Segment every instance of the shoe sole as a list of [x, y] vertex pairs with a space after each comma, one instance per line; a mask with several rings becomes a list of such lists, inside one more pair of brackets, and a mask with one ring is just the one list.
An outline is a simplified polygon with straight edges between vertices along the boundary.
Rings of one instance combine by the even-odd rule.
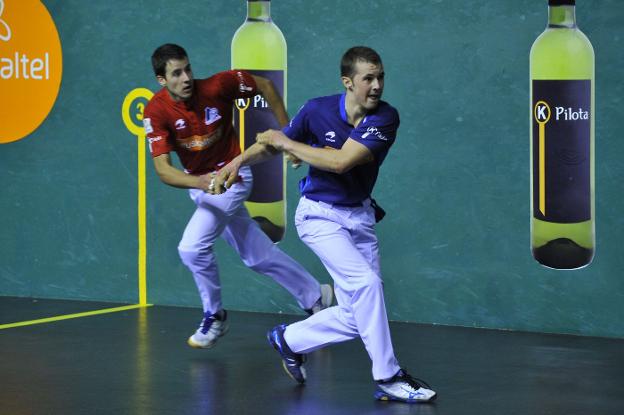
[[407, 403], [414, 404], [419, 404], [430, 403], [436, 400], [437, 396], [437, 393], [427, 400], [415, 399], [409, 400], [411, 399], [402, 399], [388, 394], [382, 391], [378, 390], [374, 393], [375, 399], [382, 401], [394, 401]]
[[221, 334], [216, 338], [215, 337], [214, 341], [206, 345], [202, 345], [198, 343], [196, 343], [192, 340], [192, 336], [188, 338], [187, 343], [190, 347], [198, 349], [209, 349], [215, 346], [216, 343], [218, 339], [226, 334], [229, 330], [229, 325], [226, 325]]

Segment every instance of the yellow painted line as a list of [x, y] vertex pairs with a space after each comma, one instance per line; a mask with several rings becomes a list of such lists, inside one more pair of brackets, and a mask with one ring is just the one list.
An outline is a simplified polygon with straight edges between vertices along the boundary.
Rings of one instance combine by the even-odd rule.
[[147, 244], [146, 240], [147, 236], [146, 227], [146, 194], [145, 143], [145, 136], [138, 136], [138, 225], [138, 230], [139, 250], [138, 254], [139, 300], [139, 304], [143, 305], [147, 305], [146, 263], [147, 255], [146, 248]]
[[145, 146], [145, 131], [142, 124], [145, 105], [142, 100], [148, 101], [152, 98], [153, 94], [149, 89], [143, 88], [134, 88], [126, 97], [122, 105], [122, 118], [126, 127], [131, 133], [137, 137], [137, 154], [138, 198], [137, 208], [138, 214], [138, 279], [139, 305], [147, 305], [147, 274], [146, 264], [147, 260], [146, 223], [146, 184], [145, 159], [146, 155]]
[[79, 313], [64, 315], [40, 319], [35, 320], [18, 322], [0, 325], [0, 330], [24, 326], [54, 322], [64, 320], [84, 317], [117, 312], [152, 306], [151, 304], [141, 305], [140, 303], [135, 305], [124, 306]]
[[546, 183], [545, 176], [546, 172], [545, 153], [545, 127], [544, 123], [540, 123], [539, 126], [539, 188], [539, 209], [542, 215], [546, 216], [546, 206], [545, 202], [546, 196]]
[[546, 172], [546, 149], [545, 145], [546, 139], [546, 134], [545, 125], [550, 120], [551, 114], [550, 106], [544, 101], [539, 101], [535, 104], [534, 111], [534, 117], [539, 126], [538, 132], [539, 136], [538, 152], [539, 154], [538, 164], [539, 178], [539, 209], [542, 215], [546, 216], [546, 182], [545, 178]]
[[[245, 112], [250, 105], [251, 99], [247, 98], [248, 99], [240, 99], [236, 101], [236, 107], [239, 111], [239, 145], [242, 153], [246, 150], [245, 142]], [[243, 100], [245, 105], [241, 105]]]

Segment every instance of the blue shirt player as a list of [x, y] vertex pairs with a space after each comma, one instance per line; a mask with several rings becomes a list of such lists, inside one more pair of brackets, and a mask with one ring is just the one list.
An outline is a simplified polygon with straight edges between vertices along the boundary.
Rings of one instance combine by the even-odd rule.
[[382, 400], [396, 400], [410, 403], [427, 402], [436, 398], [436, 393], [425, 384], [414, 379], [401, 368], [394, 354], [384, 300], [377, 239], [374, 226], [382, 211], [370, 198], [381, 166], [395, 140], [399, 124], [398, 111], [381, 99], [384, 85], [384, 71], [381, 59], [375, 51], [366, 47], [353, 47], [344, 54], [341, 63], [341, 78], [346, 91], [342, 94], [313, 99], [307, 102], [283, 131], [270, 130], [258, 135], [257, 144], [224, 168], [217, 179], [217, 188], [222, 191], [232, 183], [240, 166], [257, 162], [275, 151], [282, 151], [310, 165], [308, 175], [300, 181], [301, 198], [295, 216], [296, 227], [301, 240], [316, 253], [334, 280], [337, 304], [294, 324], [277, 326], [268, 332], [269, 341], [280, 354], [287, 373], [297, 382], [304, 383], [306, 378], [304, 363], [306, 354], [328, 345], [360, 337], [372, 361], [372, 374], [377, 383], [375, 398]]

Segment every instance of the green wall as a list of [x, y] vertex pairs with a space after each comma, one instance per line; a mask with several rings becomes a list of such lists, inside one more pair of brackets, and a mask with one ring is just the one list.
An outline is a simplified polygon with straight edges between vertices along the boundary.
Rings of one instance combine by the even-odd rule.
[[[620, 235], [623, 229], [622, 164], [621, 69], [624, 65], [624, 10], [618, 0], [577, 1], [577, 21], [596, 49], [596, 208], [597, 256], [587, 269], [568, 272], [546, 270], [532, 259], [529, 247], [528, 53], [533, 41], [546, 25], [546, 0], [493, 1], [407, 0], [349, 1], [273, 0], [272, 15], [288, 41], [288, 102], [291, 115], [309, 98], [339, 92], [338, 62], [344, 49], [359, 43], [377, 48], [385, 62], [386, 81], [385, 99], [399, 109], [402, 121], [399, 136], [381, 172], [375, 196], [389, 214], [378, 227], [389, 316], [392, 320], [478, 327], [623, 337], [624, 261]], [[244, 0], [206, 0], [193, 2], [44, 0], [59, 29], [64, 55], [64, 76], [55, 109], [37, 131], [24, 140], [0, 146], [0, 295], [128, 302], [137, 302], [137, 139], [128, 132], [121, 119], [121, 105], [127, 93], [138, 86], [157, 90], [148, 59], [154, 48], [167, 41], [183, 44], [190, 55], [197, 78], [229, 67], [229, 40], [246, 15]], [[185, 191], [161, 185], [147, 161], [148, 302], [200, 307], [191, 275], [180, 263], [175, 247], [194, 208]], [[273, 282], [246, 269], [230, 249], [220, 242], [217, 248], [227, 309], [291, 313], [299, 311], [291, 296]], [[288, 171], [288, 232], [280, 246], [323, 281], [331, 280], [319, 261], [298, 239], [291, 222], [298, 198], [296, 183], [304, 171]]]

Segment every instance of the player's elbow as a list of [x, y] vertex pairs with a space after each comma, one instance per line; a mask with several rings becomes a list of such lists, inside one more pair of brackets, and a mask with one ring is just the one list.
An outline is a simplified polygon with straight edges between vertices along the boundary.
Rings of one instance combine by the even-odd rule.
[[157, 167], [155, 170], [157, 175], [162, 183], [169, 185], [172, 185], [174, 181], [174, 178], [170, 171], [166, 168], [161, 167]]
[[171, 176], [166, 173], [167, 172], [158, 171], [157, 169], [156, 173], [162, 183], [169, 185], [171, 184]]

